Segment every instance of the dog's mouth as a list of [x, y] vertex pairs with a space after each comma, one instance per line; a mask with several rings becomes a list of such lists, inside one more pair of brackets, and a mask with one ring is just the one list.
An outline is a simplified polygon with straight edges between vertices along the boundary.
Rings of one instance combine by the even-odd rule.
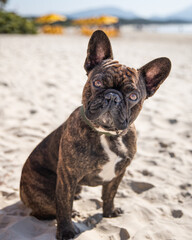
[[123, 130], [127, 128], [128, 126], [128, 122], [126, 118], [122, 123], [119, 118], [114, 118], [114, 117], [110, 111], [109, 111], [105, 113], [100, 116], [96, 121], [96, 122], [99, 126], [100, 127], [107, 131], [114, 131]]

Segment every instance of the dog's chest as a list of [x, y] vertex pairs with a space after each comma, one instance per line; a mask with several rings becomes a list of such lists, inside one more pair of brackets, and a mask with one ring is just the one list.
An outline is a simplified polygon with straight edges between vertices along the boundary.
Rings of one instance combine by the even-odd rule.
[[99, 173], [99, 177], [101, 177], [103, 181], [110, 181], [116, 176], [115, 171], [117, 163], [124, 160], [127, 155], [127, 149], [122, 140], [122, 137], [119, 137], [116, 141], [115, 140], [111, 146], [110, 142], [107, 139], [105, 135], [101, 135], [100, 139], [101, 145], [103, 148], [103, 150], [108, 160], [108, 162], [104, 165], [103, 166], [101, 172]]

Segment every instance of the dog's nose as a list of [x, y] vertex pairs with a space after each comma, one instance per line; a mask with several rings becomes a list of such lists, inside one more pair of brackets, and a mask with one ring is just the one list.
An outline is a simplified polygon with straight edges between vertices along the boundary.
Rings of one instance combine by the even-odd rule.
[[115, 93], [111, 92], [110, 92], [105, 95], [105, 99], [109, 101], [114, 101], [116, 103], [120, 103], [121, 101], [121, 99], [119, 95]]

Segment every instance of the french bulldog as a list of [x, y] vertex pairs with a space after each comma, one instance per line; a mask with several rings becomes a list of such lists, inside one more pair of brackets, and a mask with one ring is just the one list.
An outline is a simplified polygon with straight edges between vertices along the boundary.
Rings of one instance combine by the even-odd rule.
[[134, 126], [134, 122], [142, 108], [144, 100], [153, 95], [169, 74], [171, 67], [171, 63], [169, 59], [164, 57], [155, 59], [138, 69], [131, 68], [121, 64], [113, 58], [112, 48], [109, 39], [103, 31], [99, 30], [94, 32], [89, 41], [86, 60], [84, 65], [88, 78], [83, 90], [82, 99], [82, 105], [72, 112], [68, 119], [59, 127], [44, 139], [33, 151], [28, 158], [23, 167], [20, 185], [20, 195], [21, 199], [26, 206], [32, 209], [31, 215], [39, 219], [57, 219], [57, 230], [56, 237], [60, 240], [73, 238], [76, 233], [71, 219], [73, 202], [76, 196], [80, 193], [82, 185], [95, 186], [102, 185], [103, 217], [116, 217], [122, 213], [122, 209], [114, 207], [114, 198], [127, 167], [131, 162], [136, 152], [136, 131]]

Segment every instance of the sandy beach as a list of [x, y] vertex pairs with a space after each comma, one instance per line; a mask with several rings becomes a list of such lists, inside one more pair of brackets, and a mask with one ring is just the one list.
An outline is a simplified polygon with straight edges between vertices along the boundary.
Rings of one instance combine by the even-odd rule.
[[[123, 29], [119, 37], [111, 39], [115, 59], [130, 67], [138, 68], [155, 58], [166, 56], [172, 61], [172, 70], [170, 75], [154, 96], [146, 101], [141, 113], [136, 121], [136, 126], [138, 133], [138, 150], [132, 164], [128, 167], [115, 199], [116, 207], [121, 206], [125, 213], [117, 218], [106, 219], [102, 217], [101, 187], [83, 187], [82, 198], [74, 203], [74, 208], [81, 214], [73, 219], [75, 226], [82, 232], [74, 239], [83, 240], [186, 240], [191, 240], [192, 230], [192, 90], [192, 35], [182, 34], [159, 34], [143, 32], [139, 32]], [[73, 30], [67, 29], [64, 35], [0, 35], [0, 42], [0, 240], [50, 240], [55, 239], [56, 221], [40, 221], [29, 215], [30, 210], [23, 205], [19, 198], [19, 185], [22, 166], [30, 153], [38, 143], [65, 120], [73, 110], [81, 104], [81, 93], [87, 77], [83, 68], [89, 38], [81, 35]]]

